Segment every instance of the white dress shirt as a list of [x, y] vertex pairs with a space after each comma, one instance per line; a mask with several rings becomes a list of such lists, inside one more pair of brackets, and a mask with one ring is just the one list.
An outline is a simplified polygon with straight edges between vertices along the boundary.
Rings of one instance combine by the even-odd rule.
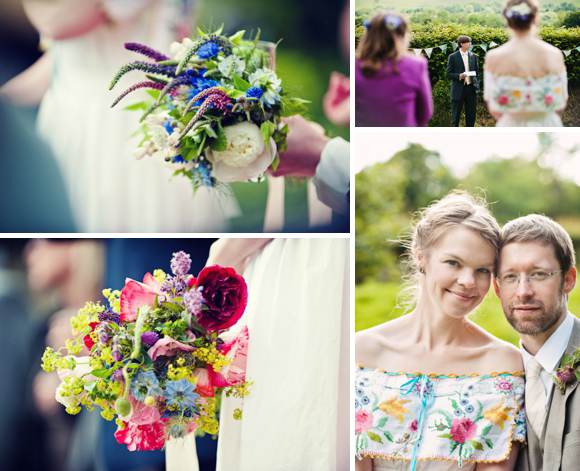
[[[469, 58], [468, 51], [466, 52], [460, 51], [464, 63], [465, 69], [465, 71], [468, 72], [470, 71], [469, 66]], [[471, 77], [467, 76], [464, 79], [466, 85], [471, 84]]]
[[336, 137], [328, 142], [322, 152], [320, 160], [312, 180], [316, 188], [318, 199], [325, 204], [337, 212], [345, 215], [349, 215], [349, 202], [348, 195], [350, 187], [350, 143], [339, 137]]
[[[540, 378], [544, 386], [546, 394], [546, 409], [548, 409], [554, 384], [550, 373], [557, 368], [569, 342], [573, 328], [574, 320], [572, 313], [568, 312], [566, 317], [562, 323], [545, 342], [535, 356], [536, 359], [543, 369], [540, 374]], [[524, 362], [527, 376], [528, 362], [532, 357], [523, 346], [520, 339], [520, 349]]]

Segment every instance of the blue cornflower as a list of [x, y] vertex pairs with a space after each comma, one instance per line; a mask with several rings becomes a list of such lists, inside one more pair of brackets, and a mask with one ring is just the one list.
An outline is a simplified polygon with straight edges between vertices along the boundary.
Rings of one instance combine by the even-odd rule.
[[255, 98], [259, 99], [261, 98], [263, 94], [263, 90], [259, 87], [257, 87], [253, 86], [246, 91], [246, 97], [249, 98]]
[[169, 405], [175, 405], [180, 408], [191, 407], [195, 407], [195, 401], [200, 395], [194, 392], [195, 386], [186, 379], [175, 381], [170, 381], [166, 382], [166, 390], [164, 395]]
[[178, 154], [172, 158], [172, 162], [175, 163], [183, 163], [185, 162], [181, 154]]
[[216, 42], [212, 41], [209, 41], [204, 44], [200, 46], [196, 54], [200, 58], [205, 59], [209, 59], [217, 56], [219, 52], [220, 48]]
[[171, 122], [168, 118], [163, 124], [163, 126], [170, 135], [173, 131], [173, 127], [171, 126]]
[[147, 396], [151, 396], [155, 397], [163, 395], [163, 392], [153, 371], [142, 372], [141, 369], [131, 381], [130, 390], [131, 393], [137, 400], [144, 401]]
[[[190, 79], [190, 83], [191, 87], [188, 91], [188, 102], [195, 96], [202, 91], [208, 88], [214, 87], [220, 84], [214, 80], [205, 78], [201, 76], [192, 76]], [[203, 99], [196, 101], [195, 105], [199, 106], [203, 103]]]

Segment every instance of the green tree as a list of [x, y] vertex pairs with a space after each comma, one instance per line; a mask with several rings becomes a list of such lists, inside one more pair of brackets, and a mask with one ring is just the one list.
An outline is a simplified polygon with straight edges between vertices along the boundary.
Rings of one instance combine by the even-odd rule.
[[580, 11], [575, 11], [567, 13], [562, 22], [562, 25], [568, 28], [576, 27], [580, 26]]

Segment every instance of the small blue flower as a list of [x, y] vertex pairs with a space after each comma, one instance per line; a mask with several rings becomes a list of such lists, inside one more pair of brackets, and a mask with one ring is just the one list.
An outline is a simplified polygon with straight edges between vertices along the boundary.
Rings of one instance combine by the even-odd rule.
[[359, 396], [363, 396], [364, 392], [365, 391], [361, 388], [357, 388], [356, 393]]
[[465, 407], [465, 406], [469, 404], [469, 401], [466, 399], [461, 399], [460, 404]]
[[364, 405], [366, 405], [370, 403], [370, 398], [369, 400], [368, 396], [364, 396], [363, 398], [362, 396], [361, 403]]
[[172, 162], [175, 163], [183, 163], [185, 162], [181, 154], [178, 154], [172, 158]]
[[140, 370], [131, 381], [130, 388], [131, 395], [140, 401], [144, 401], [147, 396], [151, 396], [155, 397], [163, 395], [163, 391], [159, 386], [158, 380], [153, 371], [144, 372]]
[[255, 98], [259, 99], [261, 98], [263, 94], [263, 90], [259, 87], [257, 87], [253, 86], [246, 91], [246, 97], [249, 98]]
[[359, 408], [360, 404], [358, 400], [356, 398], [355, 400], [355, 408]]
[[196, 386], [185, 379], [175, 381], [170, 381], [166, 382], [166, 390], [164, 394], [169, 405], [177, 405], [180, 409], [186, 407], [195, 407], [195, 401], [200, 395], [194, 392]]
[[163, 126], [170, 135], [173, 131], [173, 126], [171, 126], [171, 122], [168, 118], [163, 124]]
[[458, 408], [454, 410], [454, 414], [459, 417], [459, 416], [463, 415], [462, 409]]
[[474, 409], [473, 405], [468, 405], [465, 410], [466, 410], [467, 413], [471, 413], [475, 410]]
[[465, 398], [469, 398], [471, 395], [472, 394], [468, 391], [464, 391], [462, 394], [463, 397]]
[[212, 41], [208, 41], [200, 47], [197, 52], [197, 57], [204, 59], [209, 59], [217, 56], [219, 52], [220, 48], [216, 42]]
[[467, 390], [469, 391], [473, 391], [474, 390], [474, 386], [473, 384], [469, 384], [471, 385], [467, 386]]

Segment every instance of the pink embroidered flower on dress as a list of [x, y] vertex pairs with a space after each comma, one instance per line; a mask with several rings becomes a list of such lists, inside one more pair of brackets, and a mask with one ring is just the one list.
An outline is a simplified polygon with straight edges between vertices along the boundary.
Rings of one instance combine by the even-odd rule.
[[416, 432], [418, 429], [418, 420], [416, 419], [414, 419], [411, 423], [409, 427], [409, 430], [413, 432]]
[[451, 436], [452, 440], [456, 442], [461, 444], [467, 441], [472, 439], [476, 434], [477, 428], [476, 424], [471, 420], [467, 418], [452, 419]]
[[509, 99], [507, 95], [500, 95], [498, 101], [500, 105], [507, 105], [509, 101]]
[[553, 97], [550, 95], [546, 95], [544, 98], [546, 105], [549, 105], [553, 103]]
[[507, 380], [500, 380], [500, 381], [496, 383], [496, 387], [503, 392], [508, 392], [512, 390], [512, 384]]
[[355, 418], [356, 422], [355, 429], [355, 434], [360, 434], [364, 430], [369, 430], [372, 426], [373, 422], [373, 418], [371, 414], [362, 410], [356, 411]]
[[165, 442], [164, 433], [165, 435], [163, 422], [158, 422], [146, 425], [137, 425], [130, 423], [125, 423], [126, 427], [123, 429], [118, 429], [115, 433], [115, 437], [118, 443], [127, 445], [129, 451], [158, 450], [162, 448]]

